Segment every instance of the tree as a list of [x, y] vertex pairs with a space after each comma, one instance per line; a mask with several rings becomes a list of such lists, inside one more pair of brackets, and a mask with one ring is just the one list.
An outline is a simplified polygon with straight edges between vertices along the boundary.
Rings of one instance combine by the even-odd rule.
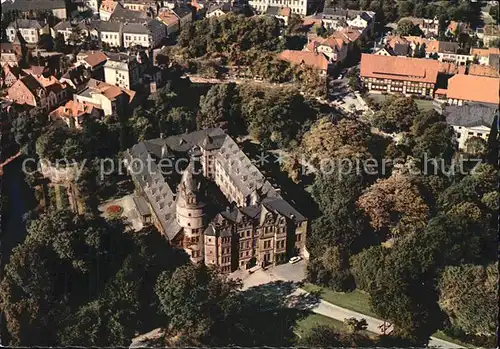
[[299, 344], [305, 347], [339, 347], [343, 346], [340, 336], [332, 327], [321, 325], [312, 328], [308, 335], [300, 339]]
[[498, 299], [498, 263], [486, 266], [466, 264], [457, 266], [450, 266], [446, 267], [440, 279], [439, 284], [440, 295], [439, 300], [439, 304], [449, 317], [452, 324], [462, 329], [467, 333], [474, 335], [484, 335], [493, 337], [497, 333]]
[[367, 190], [358, 200], [358, 206], [369, 216], [371, 226], [383, 236], [387, 234], [392, 238], [417, 232], [425, 227], [429, 216], [429, 208], [421, 195], [417, 186], [413, 184], [410, 178], [401, 174], [394, 174], [386, 179], [380, 179]]
[[228, 326], [233, 326], [242, 308], [241, 300], [237, 292], [241, 286], [239, 282], [230, 279], [204, 266], [187, 265], [178, 269], [171, 274], [166, 272], [161, 274], [155, 287], [156, 293], [160, 300], [162, 310], [167, 317], [168, 327], [172, 334], [184, 336], [200, 343], [216, 343], [222, 339], [221, 335], [228, 332]]
[[375, 126], [386, 132], [397, 132], [408, 131], [415, 117], [419, 114], [419, 110], [414, 100], [410, 97], [392, 96], [385, 100], [380, 111], [375, 114], [374, 117], [373, 122]]
[[411, 20], [407, 18], [403, 18], [398, 22], [397, 29], [397, 33], [402, 36], [405, 36], [412, 35], [415, 29], [415, 26]]
[[496, 6], [491, 6], [489, 12], [490, 15], [497, 23], [500, 17], [499, 12], [500, 14], [500, 6], [498, 5], [494, 5]]
[[412, 16], [415, 8], [414, 9], [415, 4], [413, 2], [404, 0], [405, 1], [398, 1], [398, 12], [400, 17], [403, 17]]
[[416, 345], [422, 345], [428, 342], [430, 336], [442, 325], [443, 315], [438, 306], [432, 270], [421, 264], [419, 254], [411, 245], [399, 246], [397, 242], [391, 249], [390, 253], [385, 260], [383, 268], [377, 273], [374, 289], [370, 291], [370, 299], [373, 311], [382, 318], [391, 322], [394, 326], [393, 334], [409, 341]]
[[350, 260], [350, 269], [355, 281], [356, 288], [368, 292], [370, 292], [376, 289], [377, 274], [383, 270], [385, 256], [389, 251], [380, 245], [372, 246], [351, 257]]
[[52, 37], [48, 34], [42, 34], [41, 36], [40, 34], [39, 40], [37, 44], [37, 46], [39, 49], [43, 49], [49, 51], [53, 51], [54, 47], [54, 42]]
[[0, 285], [0, 307], [5, 316], [7, 328], [12, 338], [12, 345], [72, 346], [76, 345], [99, 346], [127, 346], [135, 332], [158, 327], [154, 294], [154, 285], [159, 274], [164, 271], [169, 272], [187, 261], [185, 256], [175, 252], [155, 229], [132, 234], [125, 232], [125, 226], [119, 221], [105, 221], [101, 216], [79, 216], [67, 211], [57, 211], [45, 214], [31, 221], [25, 241], [14, 250]]
[[55, 37], [54, 40], [54, 51], [59, 52], [66, 52], [66, 43], [63, 34], [58, 32]]
[[344, 155], [346, 154], [341, 150], [352, 147], [354, 158], [357, 158], [356, 154], [360, 154], [360, 157], [369, 157], [367, 148], [371, 137], [369, 128], [363, 123], [353, 119], [343, 119], [336, 123], [330, 121], [327, 117], [321, 119], [311, 127], [311, 129], [303, 136], [301, 147], [310, 158], [313, 164], [319, 164], [322, 159], [328, 160], [336, 157], [337, 153]]
[[21, 149], [22, 152], [26, 155], [34, 155], [36, 150], [36, 141], [39, 136], [41, 132], [42, 126], [40, 114], [34, 117], [27, 112], [22, 112], [18, 116], [12, 120], [10, 132], [14, 140], [18, 145]]
[[303, 30], [303, 21], [299, 14], [292, 14], [288, 22], [287, 31], [287, 33], [292, 34], [297, 33]]
[[488, 146], [487, 142], [482, 138], [477, 136], [474, 136], [470, 138], [465, 142], [465, 148], [466, 152], [472, 155], [482, 157], [486, 155]]
[[365, 319], [363, 318], [359, 320], [353, 317], [352, 318], [348, 318], [344, 319], [344, 325], [349, 329], [347, 330], [351, 333], [356, 333], [360, 331], [363, 331], [367, 329], [368, 325]]
[[224, 129], [229, 130], [231, 134], [237, 134], [241, 132], [240, 113], [238, 106], [239, 105], [238, 100], [239, 97], [238, 92], [234, 83], [228, 84], [220, 84], [212, 86], [206, 95], [200, 98], [200, 111], [197, 122], [199, 129], [214, 127], [220, 127]]

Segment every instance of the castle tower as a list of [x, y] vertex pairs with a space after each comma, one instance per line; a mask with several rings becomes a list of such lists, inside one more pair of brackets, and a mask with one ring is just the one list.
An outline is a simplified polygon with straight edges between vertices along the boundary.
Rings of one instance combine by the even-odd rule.
[[176, 215], [177, 223], [182, 227], [184, 232], [183, 247], [190, 256], [192, 261], [196, 263], [203, 261], [203, 245], [204, 247], [203, 232], [206, 227], [206, 220], [204, 210], [205, 205], [202, 200], [202, 196], [200, 188], [200, 183], [195, 172], [195, 161], [192, 159], [189, 165], [183, 173], [181, 181], [178, 187], [176, 206]]

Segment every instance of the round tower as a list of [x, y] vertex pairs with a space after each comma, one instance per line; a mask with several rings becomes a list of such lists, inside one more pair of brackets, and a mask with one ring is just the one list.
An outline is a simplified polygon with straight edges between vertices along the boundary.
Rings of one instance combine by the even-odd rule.
[[177, 191], [176, 212], [177, 223], [183, 228], [184, 234], [183, 245], [185, 249], [190, 255], [193, 262], [201, 262], [203, 259], [203, 232], [206, 226], [206, 219], [204, 211], [205, 204], [202, 199], [200, 188], [200, 183], [195, 177], [193, 173], [194, 169], [194, 164], [192, 160], [184, 172]]

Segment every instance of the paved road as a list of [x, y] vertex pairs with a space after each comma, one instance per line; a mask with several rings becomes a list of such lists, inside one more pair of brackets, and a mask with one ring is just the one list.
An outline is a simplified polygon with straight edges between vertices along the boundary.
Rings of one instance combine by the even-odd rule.
[[[264, 270], [261, 269], [251, 274], [245, 271], [237, 271], [230, 276], [240, 278], [243, 282], [243, 290], [247, 289], [251, 287], [260, 285], [279, 280], [286, 281], [298, 282], [305, 279], [306, 263], [302, 261], [296, 264], [285, 264]], [[341, 321], [347, 318], [366, 319], [368, 326], [368, 330], [378, 334], [382, 334], [381, 325], [383, 325], [384, 321], [358, 312], [340, 307], [324, 300], [321, 300], [316, 304], [306, 308], [315, 313], [319, 314]], [[428, 346], [444, 348], [464, 348], [460, 346], [431, 336]], [[297, 287], [289, 297], [292, 301], [299, 298], [297, 296], [309, 294], [303, 289]], [[293, 301], [288, 305], [303, 308], [303, 304], [294, 304]]]

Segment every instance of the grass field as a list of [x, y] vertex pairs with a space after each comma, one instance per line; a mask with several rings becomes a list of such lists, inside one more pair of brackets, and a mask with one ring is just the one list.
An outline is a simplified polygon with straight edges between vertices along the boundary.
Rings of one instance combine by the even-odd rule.
[[341, 292], [335, 292], [327, 288], [325, 288], [311, 284], [306, 284], [303, 288], [307, 291], [313, 293], [318, 292], [323, 299], [331, 303], [347, 309], [351, 310], [374, 317], [376, 317], [376, 315], [371, 309], [369, 302], [369, 295], [361, 291], [356, 290], [352, 292], [345, 293]]
[[[369, 302], [370, 298], [369, 295], [361, 291], [356, 290], [348, 293], [335, 292], [327, 288], [318, 286], [313, 284], [307, 283], [302, 287], [307, 291], [313, 293], [319, 293], [321, 298], [331, 303], [344, 308], [359, 312], [359, 313], [378, 318], [378, 317], [371, 309]], [[471, 344], [465, 343], [447, 335], [441, 331], [437, 331], [433, 336], [434, 337], [466, 347], [471, 348], [475, 348]], [[335, 327], [341, 330], [344, 323], [338, 321], [340, 327]], [[314, 318], [313, 318], [307, 321], [314, 321]], [[326, 318], [330, 320], [337, 321], [332, 319]], [[308, 320], [306, 318], [302, 320]]]
[[313, 328], [317, 326], [324, 325], [335, 328], [340, 331], [344, 330], [343, 322], [321, 315], [320, 314], [310, 313], [311, 314], [300, 320], [297, 322], [294, 331], [300, 338], [308, 334], [311, 330]]
[[[415, 101], [418, 107], [421, 111], [426, 111], [434, 109], [433, 101], [431, 100], [427, 100], [415, 99]], [[368, 94], [368, 96], [378, 103], [380, 104], [381, 103], [391, 95], [373, 94]]]

